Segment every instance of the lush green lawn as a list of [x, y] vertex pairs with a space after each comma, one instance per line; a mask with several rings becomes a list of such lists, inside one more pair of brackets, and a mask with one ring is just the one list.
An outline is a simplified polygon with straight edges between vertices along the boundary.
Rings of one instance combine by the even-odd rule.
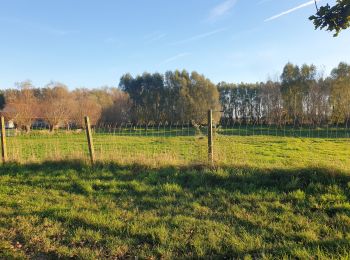
[[[39, 132], [7, 138], [9, 159], [20, 164], [12, 163], [0, 167], [0, 259], [23, 258], [46, 259], [61, 257], [65, 258], [102, 259], [128, 258], [138, 256], [142, 258], [228, 257], [243, 258], [350, 258], [350, 140], [346, 138], [300, 138], [269, 135], [234, 135], [220, 129], [214, 140], [215, 168], [207, 168], [207, 138], [199, 133], [189, 132], [184, 129], [182, 134], [151, 132], [137, 134], [137, 131], [119, 134], [102, 131], [94, 133], [96, 156], [99, 163], [93, 168], [88, 166], [88, 150], [84, 133], [62, 133], [50, 134]], [[71, 159], [80, 159], [75, 164]]]
[[348, 173], [336, 170], [303, 168], [266, 170], [234, 167], [211, 170], [204, 168], [180, 168], [170, 167], [146, 168], [139, 166], [124, 167], [113, 165], [98, 166], [91, 168], [80, 163], [63, 162], [26, 165], [8, 165], [0, 168], [0, 258], [6, 259], [31, 257], [39, 259], [76, 257], [85, 259], [126, 257], [157, 258], [209, 257], [270, 258], [339, 258], [348, 259], [350, 255], [350, 177]]
[[[350, 172], [350, 138], [303, 138], [266, 135], [256, 135], [246, 136], [228, 135], [222, 132], [214, 137], [214, 146], [215, 162], [217, 166], [244, 166], [262, 169], [272, 168], [283, 169], [292, 169], [296, 167], [321, 167], [341, 170]], [[127, 135], [117, 135], [105, 132], [98, 132], [93, 135], [97, 160], [105, 162], [113, 161], [120, 164], [127, 165], [134, 163], [156, 167], [161, 166], [183, 166], [203, 164], [208, 163], [207, 148], [207, 139], [204, 135], [176, 136], [169, 136], [159, 133], [151, 135], [139, 135], [135, 132], [133, 136]], [[10, 160], [22, 163], [35, 162], [41, 162], [49, 160], [67, 160], [77, 159], [87, 161], [89, 160], [86, 138], [84, 133], [71, 133], [46, 134], [33, 132], [32, 134], [12, 137], [8, 137], [8, 152]]]

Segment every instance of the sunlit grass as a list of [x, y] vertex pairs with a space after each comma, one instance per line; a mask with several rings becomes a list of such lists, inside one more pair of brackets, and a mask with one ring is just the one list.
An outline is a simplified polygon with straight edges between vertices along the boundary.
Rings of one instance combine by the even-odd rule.
[[134, 166], [98, 165], [94, 168], [78, 163], [63, 162], [32, 165], [8, 165], [0, 168], [0, 258], [55, 258], [108, 259], [137, 257], [144, 258], [196, 258], [200, 257], [271, 258], [348, 258], [350, 250], [350, 178], [348, 174], [334, 169], [298, 168], [291, 170], [263, 170], [234, 167], [220, 169], [161, 167], [157, 169]]
[[157, 132], [152, 135], [120, 135], [97, 131], [93, 134], [97, 163], [94, 167], [90, 166], [86, 138], [83, 132], [62, 132], [54, 134], [39, 132], [7, 138], [9, 158], [12, 162], [0, 167], [0, 259], [26, 258], [43, 259], [70, 258], [88, 259], [145, 258], [220, 258], [227, 257], [251, 259], [291, 258], [308, 259], [312, 258], [329, 259], [350, 258], [350, 143], [348, 138], [304, 138], [267, 135], [229, 135], [219, 131], [214, 137], [214, 151], [215, 167], [208, 167], [207, 138], [202, 134], [168, 136]]
[[[240, 136], [217, 133], [214, 139], [214, 158], [216, 166], [244, 166], [262, 168], [274, 168], [317, 167], [336, 169], [350, 172], [350, 138], [305, 138], [262, 135]], [[111, 133], [95, 133], [93, 136], [95, 147], [96, 160], [103, 162], [113, 162], [126, 165], [134, 163], [157, 167], [162, 166], [173, 166], [204, 165], [208, 163], [207, 146], [207, 137], [203, 135], [179, 136], [165, 136], [160, 133], [146, 136], [142, 135], [115, 135]], [[77, 159], [85, 161], [89, 160], [87, 141], [84, 133], [69, 132], [54, 134], [34, 134], [8, 137], [8, 152], [10, 160], [22, 163], [35, 162], [41, 162], [49, 160], [66, 160]]]

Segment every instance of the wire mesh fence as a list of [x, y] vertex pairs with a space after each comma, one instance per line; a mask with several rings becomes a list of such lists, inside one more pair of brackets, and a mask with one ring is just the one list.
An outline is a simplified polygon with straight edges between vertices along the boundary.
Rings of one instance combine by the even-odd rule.
[[[94, 125], [91, 130], [92, 134], [95, 153], [95, 160], [101, 162], [113, 162], [123, 164], [137, 163], [151, 165], [174, 165], [201, 164], [205, 162], [207, 157], [206, 138], [206, 126], [194, 126], [191, 122], [134, 124], [130, 123], [112, 124], [101, 123]], [[66, 125], [60, 126], [59, 128], [52, 130], [44, 124], [37, 124], [29, 131], [14, 129], [6, 129], [8, 160], [23, 163], [62, 160], [89, 160], [89, 152], [86, 132], [84, 128], [76, 128]]]
[[257, 121], [247, 122], [231, 120], [227, 121], [223, 120], [216, 127], [214, 137], [214, 162], [223, 165], [246, 166], [264, 168], [296, 168], [301, 167], [316, 168], [329, 168], [349, 171], [350, 155], [350, 129], [344, 125], [336, 124], [311, 124], [299, 125], [285, 122], [279, 125], [269, 125]]
[[217, 126], [218, 130], [221, 135], [227, 135], [250, 136], [268, 136], [285, 137], [308, 138], [326, 138], [330, 139], [343, 138], [350, 138], [350, 128], [340, 124], [318, 124], [310, 125], [312, 124], [298, 125], [285, 122], [279, 125], [270, 125], [257, 122], [251, 122], [233, 121], [228, 122], [223, 121]]
[[76, 159], [79, 160], [88, 158], [88, 148], [86, 142], [86, 135], [81, 131], [69, 131], [62, 129], [52, 132], [45, 129], [40, 130], [36, 129], [29, 132], [30, 133], [12, 130], [7, 130], [7, 151], [9, 160], [22, 163], [61, 160], [72, 160]]
[[[213, 160], [215, 165], [230, 166], [243, 166], [265, 168], [312, 167], [330, 167], [350, 171], [350, 129], [344, 125], [331, 124], [325, 125], [293, 125], [289, 124], [273, 125], [268, 125], [261, 122], [246, 122], [239, 120], [223, 120], [213, 125]], [[95, 160], [99, 162], [112, 162], [120, 164], [171, 165], [208, 164], [208, 125], [199, 125], [192, 122], [170, 122], [152, 123], [121, 123], [117, 124], [101, 123], [93, 125], [91, 130], [95, 154]], [[30, 131], [11, 129], [6, 129], [7, 148], [8, 160], [22, 163], [64, 160], [79, 160], [88, 161], [90, 156], [85, 127], [76, 128], [66, 124], [52, 130], [45, 124], [34, 124]]]
[[174, 164], [178, 165], [203, 163], [206, 157], [205, 132], [204, 127], [195, 127], [189, 123], [183, 123], [133, 124], [130, 123], [126, 124], [113, 125], [107, 124], [100, 124], [95, 127], [93, 131], [93, 135], [96, 157], [97, 161], [112, 161], [120, 163], [164, 164]]

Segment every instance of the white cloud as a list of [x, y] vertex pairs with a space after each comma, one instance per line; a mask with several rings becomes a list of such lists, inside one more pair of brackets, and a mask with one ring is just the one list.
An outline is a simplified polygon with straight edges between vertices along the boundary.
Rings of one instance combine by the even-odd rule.
[[224, 28], [220, 28], [222, 29], [219, 29], [212, 31], [197, 35], [191, 37], [187, 39], [182, 40], [177, 42], [172, 43], [172, 45], [182, 44], [185, 43], [190, 42], [201, 39], [206, 38], [219, 33], [224, 31], [228, 29]]
[[185, 53], [181, 53], [172, 57], [169, 58], [160, 63], [160, 65], [164, 65], [172, 62], [184, 57], [191, 55], [191, 53], [187, 53], [189, 52]]
[[[265, 22], [274, 20], [291, 13], [303, 8], [304, 8], [311, 5], [315, 4], [315, 2], [314, 0], [310, 0], [312, 1], [309, 1], [300, 5], [285, 11], [273, 16], [269, 18], [265, 19]], [[322, 0], [316, 0], [317, 3], [318, 2]]]
[[226, 14], [236, 5], [237, 1], [238, 0], [226, 0], [226, 1], [214, 7], [211, 11], [209, 17], [210, 20], [214, 20]]

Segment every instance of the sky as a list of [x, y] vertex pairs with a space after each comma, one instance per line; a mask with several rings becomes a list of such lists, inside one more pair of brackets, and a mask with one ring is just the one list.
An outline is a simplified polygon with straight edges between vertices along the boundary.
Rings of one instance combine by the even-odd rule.
[[[289, 62], [300, 65], [305, 63], [317, 65], [327, 75], [341, 60], [350, 63], [350, 30], [343, 32], [335, 39], [330, 32], [315, 30], [308, 17], [316, 12], [313, 1], [303, 0], [138, 0], [0, 0], [0, 89], [14, 87], [16, 82], [31, 80], [36, 87], [43, 87], [51, 81], [61, 81], [72, 89], [80, 87], [92, 88], [104, 86], [117, 86], [122, 75], [128, 72], [135, 76], [144, 72], [158, 72], [163, 73], [168, 70], [184, 69], [201, 73], [216, 83], [223, 81], [230, 82], [253, 82], [278, 79], [284, 65]], [[334, 3], [334, 1], [319, 0], [318, 4]]]

